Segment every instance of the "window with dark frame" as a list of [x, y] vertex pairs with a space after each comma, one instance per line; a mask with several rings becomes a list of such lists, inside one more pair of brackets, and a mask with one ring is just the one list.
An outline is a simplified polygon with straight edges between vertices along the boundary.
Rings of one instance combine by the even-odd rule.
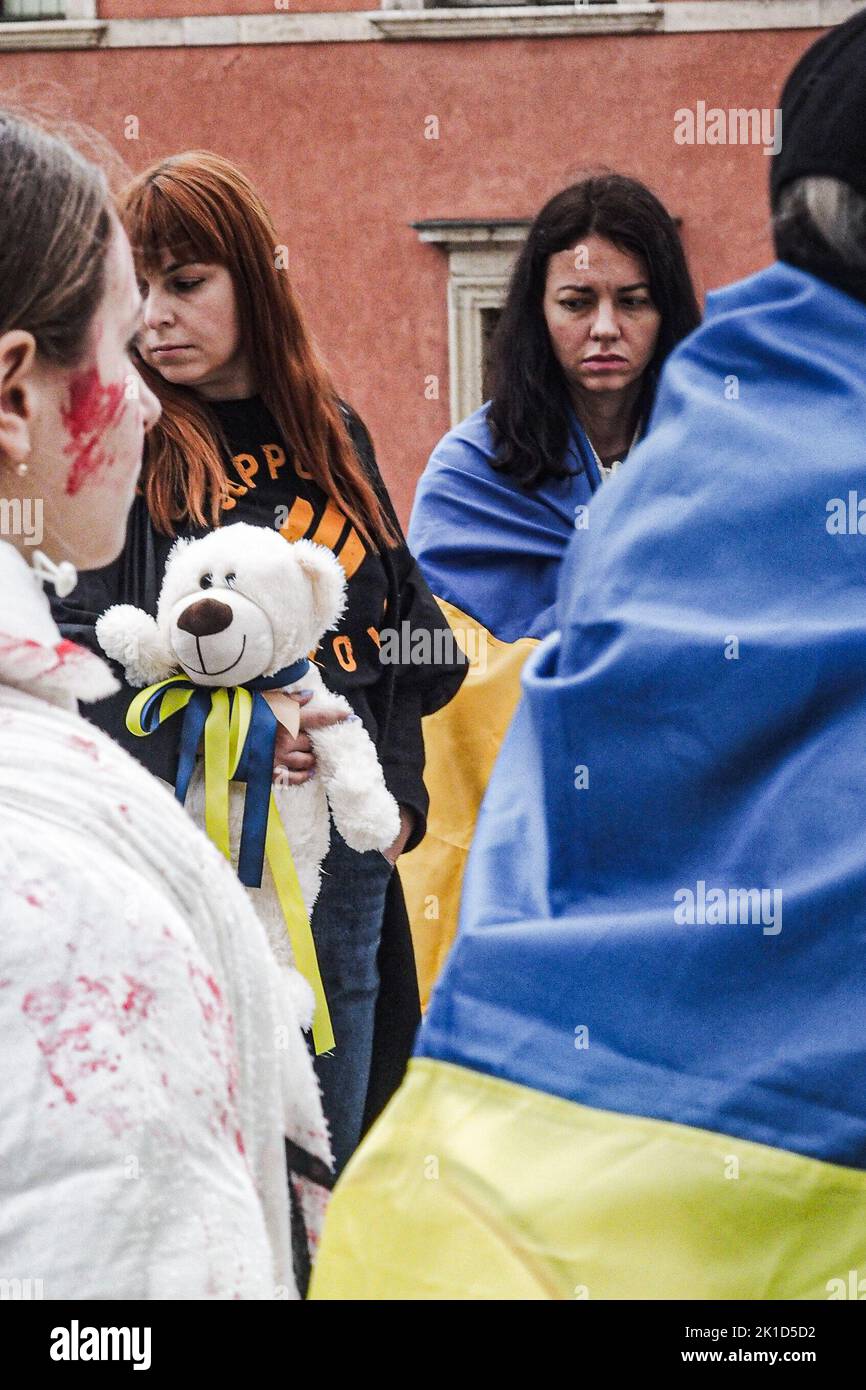
[[490, 378], [490, 353], [492, 337], [502, 311], [499, 307], [485, 306], [480, 309], [481, 321], [482, 349], [482, 396], [484, 400], [489, 399], [491, 391]]

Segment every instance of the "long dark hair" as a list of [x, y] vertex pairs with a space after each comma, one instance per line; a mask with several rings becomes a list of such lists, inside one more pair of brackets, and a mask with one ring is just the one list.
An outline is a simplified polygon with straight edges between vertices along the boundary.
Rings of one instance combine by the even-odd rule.
[[549, 257], [593, 234], [606, 238], [620, 249], [641, 258], [647, 266], [651, 296], [662, 317], [655, 352], [644, 376], [638, 414], [645, 418], [652, 404], [660, 367], [674, 346], [699, 324], [701, 316], [677, 227], [660, 201], [640, 181], [609, 173], [592, 176], [561, 191], [547, 202], [533, 222], [513, 272], [506, 302], [491, 343], [490, 369], [492, 389], [488, 418], [496, 448], [495, 466], [518, 480], [527, 489], [537, 488], [545, 479], [566, 477], [570, 471], [564, 460], [569, 430], [569, 397], [565, 377], [553, 351], [542, 307]]

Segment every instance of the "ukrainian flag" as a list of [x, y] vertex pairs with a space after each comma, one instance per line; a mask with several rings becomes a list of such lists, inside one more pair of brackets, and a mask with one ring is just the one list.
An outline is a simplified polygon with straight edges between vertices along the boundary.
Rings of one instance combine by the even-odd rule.
[[525, 660], [552, 628], [558, 571], [575, 528], [586, 524], [586, 507], [599, 479], [585, 435], [574, 416], [564, 464], [571, 476], [547, 482], [529, 494], [495, 467], [495, 454], [485, 405], [440, 441], [418, 486], [409, 529], [409, 545], [470, 664], [464, 683], [454, 700], [423, 721], [426, 784], [431, 797], [427, 833], [420, 845], [398, 862], [413, 935], [422, 1005], [426, 1006], [456, 933], [462, 880], [480, 805], [519, 696], [521, 671]]
[[345, 1172], [327, 1219], [313, 1290], [317, 1298], [550, 1299], [833, 1299], [866, 1276], [866, 645], [866, 305], [793, 268], [779, 264], [711, 297], [707, 319], [666, 364], [648, 438], [591, 505], [591, 524], [562, 566], [557, 627], [525, 665], [522, 698], [485, 798], [465, 882], [458, 940], [432, 1001], [409, 1076]]

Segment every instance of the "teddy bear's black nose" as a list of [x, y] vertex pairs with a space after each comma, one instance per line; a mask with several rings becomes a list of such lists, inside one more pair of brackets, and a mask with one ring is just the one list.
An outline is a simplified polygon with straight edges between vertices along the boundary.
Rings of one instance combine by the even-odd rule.
[[182, 613], [177, 621], [178, 628], [189, 632], [196, 637], [214, 635], [227, 629], [233, 621], [233, 611], [229, 606], [212, 598], [205, 598], [190, 604]]

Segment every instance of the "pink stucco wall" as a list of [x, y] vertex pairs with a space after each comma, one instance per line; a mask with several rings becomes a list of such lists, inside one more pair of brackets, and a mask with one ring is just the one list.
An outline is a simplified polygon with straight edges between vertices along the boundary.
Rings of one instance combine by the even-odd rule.
[[[98, 126], [137, 169], [156, 157], [190, 146], [212, 147], [243, 165], [272, 208], [310, 322], [342, 390], [367, 420], [403, 518], [429, 451], [449, 425], [445, 255], [421, 243], [408, 223], [425, 218], [529, 216], [556, 190], [589, 166], [607, 166], [642, 177], [682, 219], [685, 242], [701, 290], [747, 274], [769, 260], [766, 187], [770, 160], [756, 146], [676, 146], [673, 111], [701, 100], [722, 107], [774, 106], [783, 77], [816, 34], [806, 31], [485, 41], [385, 42], [0, 54], [0, 85], [4, 93], [53, 81], [60, 106]], [[124, 141], [124, 116], [139, 116], [140, 140]], [[424, 379], [432, 373], [441, 381], [440, 400], [425, 399]], [[439, 116], [440, 139], [424, 139], [425, 116]], [[132, 7], [132, 0], [110, 0], [113, 12]]]

